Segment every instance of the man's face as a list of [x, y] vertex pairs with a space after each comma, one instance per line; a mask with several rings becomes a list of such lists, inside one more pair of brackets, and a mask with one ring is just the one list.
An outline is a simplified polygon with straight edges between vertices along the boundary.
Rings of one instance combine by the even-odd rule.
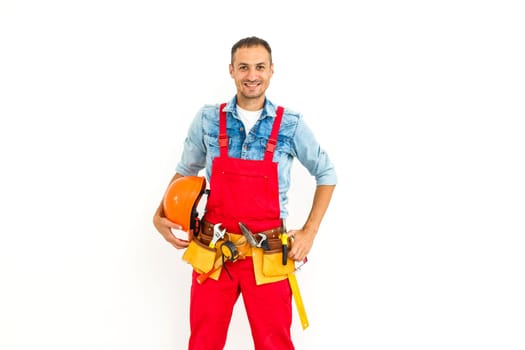
[[270, 61], [270, 55], [263, 46], [255, 46], [253, 47], [243, 47], [237, 50], [233, 57], [233, 63], [229, 67], [231, 77], [234, 79], [237, 89], [238, 97], [248, 100], [264, 98], [266, 89], [268, 88], [273, 72], [273, 65]]

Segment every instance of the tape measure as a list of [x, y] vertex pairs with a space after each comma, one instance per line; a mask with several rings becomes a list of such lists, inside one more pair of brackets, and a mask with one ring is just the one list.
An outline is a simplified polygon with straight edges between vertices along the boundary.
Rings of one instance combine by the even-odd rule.
[[309, 325], [308, 319], [306, 313], [301, 295], [295, 274], [294, 272], [288, 274], [288, 278], [297, 309], [303, 330], [305, 330]]

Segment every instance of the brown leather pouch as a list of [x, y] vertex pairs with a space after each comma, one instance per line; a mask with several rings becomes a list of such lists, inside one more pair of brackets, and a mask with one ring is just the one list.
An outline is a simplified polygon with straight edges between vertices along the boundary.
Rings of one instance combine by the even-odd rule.
[[198, 239], [194, 238], [186, 249], [182, 257], [182, 259], [192, 265], [196, 272], [201, 273], [207, 272], [211, 270], [214, 264], [217, 252], [215, 248], [211, 248], [201, 243]]

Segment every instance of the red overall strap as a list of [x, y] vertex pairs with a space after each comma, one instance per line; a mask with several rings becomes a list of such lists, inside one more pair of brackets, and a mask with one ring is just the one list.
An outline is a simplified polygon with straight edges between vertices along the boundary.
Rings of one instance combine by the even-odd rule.
[[223, 157], [228, 157], [228, 140], [226, 124], [226, 113], [224, 110], [225, 105], [226, 107], [226, 103], [222, 103], [219, 110], [220, 114], [219, 127], [219, 132], [218, 141], [220, 149], [220, 156]]
[[[266, 150], [265, 156], [264, 160], [273, 160], [273, 153], [276, 147], [277, 143], [278, 133], [282, 119], [284, 108], [280, 106], [278, 106], [275, 119], [273, 124], [272, 131], [268, 140]], [[218, 141], [220, 149], [220, 155], [228, 158], [228, 140], [226, 124], [226, 112], [223, 110], [227, 103], [221, 103], [219, 111], [220, 111], [219, 132]]]
[[277, 111], [276, 117], [274, 121], [272, 131], [270, 136], [267, 142], [267, 144], [265, 156], [265, 160], [272, 160], [273, 158], [273, 153], [275, 149], [277, 144], [278, 132], [279, 131], [282, 118], [284, 109], [280, 106], [278, 106]]

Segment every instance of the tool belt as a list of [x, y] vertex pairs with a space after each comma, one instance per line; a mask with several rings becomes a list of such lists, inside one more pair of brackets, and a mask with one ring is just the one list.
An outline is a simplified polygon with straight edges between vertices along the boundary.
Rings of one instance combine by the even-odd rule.
[[[191, 265], [197, 273], [202, 274], [211, 271], [218, 260], [229, 261], [233, 262], [239, 259], [244, 259], [250, 256], [253, 260], [254, 268], [257, 284], [262, 284], [277, 281], [287, 278], [287, 274], [291, 272], [295, 269], [295, 261], [288, 259], [287, 264], [283, 266], [282, 257], [282, 243], [279, 236], [284, 230], [283, 226], [270, 229], [260, 233], [266, 234], [267, 240], [267, 244], [266, 249], [250, 246], [243, 235], [231, 233], [226, 233], [223, 238], [218, 241], [213, 249], [209, 246], [214, 234], [214, 224], [202, 219], [200, 227], [200, 233], [192, 239], [182, 258]], [[210, 278], [217, 280], [220, 275], [221, 267], [211, 274]], [[291, 246], [291, 240], [288, 238], [288, 250]], [[225, 253], [232, 255], [224, 258]]]
[[[266, 235], [268, 241], [269, 249], [264, 252], [268, 253], [272, 253], [276, 252], [281, 251], [282, 247], [281, 241], [279, 235], [284, 231], [284, 227], [282, 224], [281, 226], [264, 231], [259, 233]], [[202, 220], [200, 225], [201, 229], [198, 238], [203, 244], [208, 245], [211, 241], [213, 237], [214, 229], [214, 224], [211, 223], [205, 220]], [[224, 240], [230, 240], [235, 239], [236, 235], [242, 237], [242, 235], [234, 234], [226, 234]], [[288, 245], [290, 248], [291, 244], [290, 238], [288, 241]], [[249, 246], [248, 242], [244, 243]]]

